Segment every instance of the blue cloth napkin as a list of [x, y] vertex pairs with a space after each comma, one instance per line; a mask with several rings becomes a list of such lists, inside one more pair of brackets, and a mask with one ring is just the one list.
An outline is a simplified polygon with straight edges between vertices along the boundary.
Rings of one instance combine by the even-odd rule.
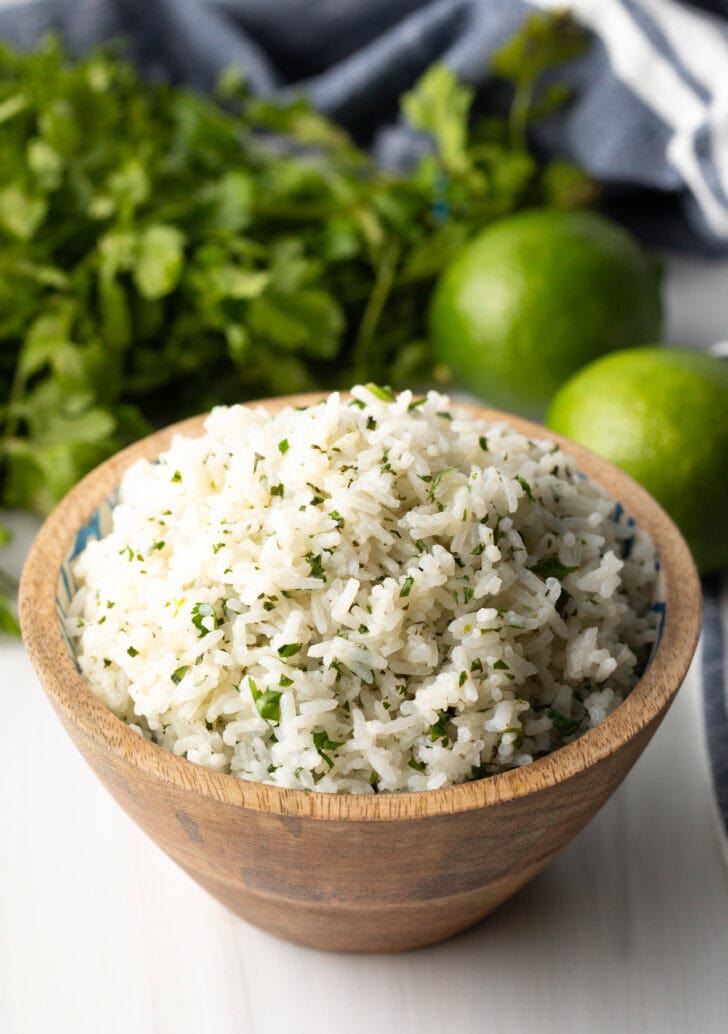
[[[121, 33], [129, 37], [134, 56], [149, 75], [166, 75], [200, 89], [211, 88], [222, 68], [241, 66], [253, 90], [263, 94], [283, 96], [306, 92], [318, 107], [337, 119], [370, 145], [380, 162], [395, 167], [411, 162], [422, 142], [397, 119], [397, 99], [433, 61], [444, 61], [472, 84], [486, 79], [488, 58], [535, 8], [564, 7], [564, 0], [376, 0], [108, 0], [21, 0], [0, 9], [0, 35], [17, 45], [32, 46], [47, 29], [58, 29], [76, 52]], [[728, 0], [680, 3], [675, 0], [573, 0], [567, 5], [596, 36], [591, 50], [564, 73], [576, 90], [576, 102], [538, 130], [538, 143], [550, 153], [571, 157], [593, 174], [621, 207], [618, 213], [653, 243], [728, 254]], [[728, 839], [728, 706], [725, 653], [728, 640], [728, 599], [721, 605], [721, 581], [706, 581], [702, 664], [707, 737], [717, 802]]]
[[592, 173], [620, 204], [620, 216], [655, 244], [728, 253], [728, 0], [710, 0], [690, 4], [665, 0], [493, 0], [143, 0], [18, 0], [8, 8], [0, 7], [0, 35], [19, 45], [32, 45], [47, 28], [58, 28], [77, 51], [120, 32], [131, 38], [135, 57], [150, 74], [163, 73], [201, 89], [210, 88], [223, 67], [242, 66], [253, 89], [264, 94], [308, 93], [314, 103], [370, 143], [379, 160], [394, 167], [409, 162], [420, 143], [397, 119], [397, 98], [434, 60], [444, 61], [471, 83], [484, 81], [489, 57], [535, 7], [567, 7], [597, 35], [592, 50], [565, 73], [578, 91], [574, 105], [538, 130], [539, 143], [550, 152], [573, 158]]

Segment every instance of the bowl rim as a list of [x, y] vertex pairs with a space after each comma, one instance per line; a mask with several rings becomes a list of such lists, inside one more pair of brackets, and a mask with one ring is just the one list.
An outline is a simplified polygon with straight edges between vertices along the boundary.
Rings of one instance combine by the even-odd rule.
[[[200, 766], [136, 734], [95, 697], [69, 657], [57, 622], [56, 599], [60, 570], [77, 533], [116, 486], [125, 470], [140, 458], [155, 459], [179, 433], [194, 437], [202, 432], [206, 413], [169, 425], [122, 450], [91, 471], [59, 503], [45, 521], [31, 546], [22, 574], [19, 595], [20, 624], [27, 652], [49, 698], [67, 726], [78, 728], [99, 750], [133, 766], [154, 780], [223, 804], [283, 815], [338, 821], [396, 820], [440, 816], [501, 804], [565, 782], [613, 755], [665, 712], [684, 678], [697, 645], [701, 616], [701, 585], [690, 551], [678, 529], [657, 502], [627, 474], [587, 449], [531, 421], [495, 409], [455, 400], [453, 404], [479, 419], [504, 422], [530, 438], [554, 440], [577, 461], [582, 471], [609, 491], [651, 536], [655, 544], [664, 580], [667, 608], [662, 638], [648, 668], [623, 703], [601, 723], [571, 743], [520, 768], [472, 782], [435, 790], [359, 795], [283, 788], [247, 780]], [[245, 402], [275, 412], [289, 405], [309, 405], [327, 397], [326, 391]]]

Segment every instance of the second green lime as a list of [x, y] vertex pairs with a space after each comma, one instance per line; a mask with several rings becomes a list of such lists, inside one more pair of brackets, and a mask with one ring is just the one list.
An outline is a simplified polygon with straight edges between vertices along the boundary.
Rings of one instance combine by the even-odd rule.
[[492, 404], [539, 416], [558, 387], [576, 370], [605, 353], [642, 344], [660, 337], [662, 318], [659, 266], [626, 231], [594, 212], [534, 208], [488, 227], [461, 251], [439, 280], [430, 307], [430, 335], [437, 358], [448, 366], [460, 384]]

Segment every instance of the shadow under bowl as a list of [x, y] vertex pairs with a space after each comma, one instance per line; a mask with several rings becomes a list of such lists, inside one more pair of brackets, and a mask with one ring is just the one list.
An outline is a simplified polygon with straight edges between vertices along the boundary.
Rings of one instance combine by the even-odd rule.
[[[80, 675], [58, 614], [71, 591], [68, 561], [87, 534], [98, 535], [124, 471], [139, 458], [153, 459], [168, 447], [175, 433], [197, 436], [203, 432], [203, 416], [171, 426], [120, 452], [88, 475], [63, 500], [44, 523], [27, 558], [20, 589], [21, 626], [28, 653], [47, 694], [75, 744], [111, 794], [139, 826], [196, 881], [243, 918], [281, 937], [322, 949], [383, 952], [415, 948], [444, 939], [481, 919], [537, 874], [609, 798], [649, 742], [685, 676], [698, 639], [701, 608], [700, 583], [686, 543], [660, 506], [624, 473], [583, 448], [525, 420], [477, 406], [463, 406], [481, 419], [505, 421], [528, 436], [553, 439], [577, 460], [580, 470], [612, 495], [654, 540], [661, 567], [664, 619], [660, 642], [645, 673], [627, 698], [604, 722], [572, 743], [524, 767], [478, 781], [434, 791], [372, 795], [326, 794], [253, 783], [195, 765], [134, 733], [96, 699]], [[263, 401], [269, 411], [319, 400], [318, 394]]]

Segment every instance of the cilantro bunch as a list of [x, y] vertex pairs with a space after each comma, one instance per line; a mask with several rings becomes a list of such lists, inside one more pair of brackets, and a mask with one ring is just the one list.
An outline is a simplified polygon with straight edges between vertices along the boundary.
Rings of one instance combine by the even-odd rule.
[[513, 103], [502, 116], [474, 117], [474, 92], [444, 67], [434, 66], [401, 102], [407, 120], [429, 138], [430, 149], [411, 172], [383, 172], [341, 129], [300, 101], [285, 104], [254, 98], [235, 73], [224, 76], [215, 97], [203, 97], [176, 86], [144, 83], [118, 47], [106, 47], [72, 63], [52, 38], [28, 55], [0, 46], [0, 505], [46, 512], [88, 469], [120, 447], [158, 425], [220, 403], [370, 380], [403, 385], [433, 376], [423, 319], [433, 280], [463, 242], [489, 222], [529, 205], [579, 205], [591, 199], [592, 185], [580, 171], [562, 163], [539, 164], [528, 148], [525, 130], [529, 119], [548, 113], [565, 98], [562, 85], [542, 83], [542, 73], [582, 51], [584, 34], [563, 15], [535, 16], [495, 58], [494, 72], [512, 84]]

